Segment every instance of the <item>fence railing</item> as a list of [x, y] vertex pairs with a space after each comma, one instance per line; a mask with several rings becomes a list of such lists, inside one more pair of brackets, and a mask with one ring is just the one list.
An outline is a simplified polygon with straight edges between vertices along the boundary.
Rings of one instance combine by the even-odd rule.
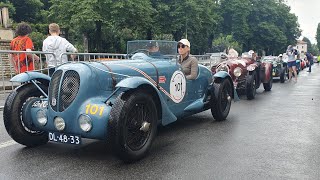
[[[1, 68], [0, 79], [0, 110], [2, 110], [4, 106], [5, 101], [10, 92], [15, 88], [20, 85], [20, 83], [10, 82], [10, 79], [16, 75], [22, 72], [20, 63], [16, 64], [11, 60], [13, 56], [18, 56], [19, 58], [21, 54], [27, 54], [31, 55], [32, 59], [26, 57], [22, 62], [25, 64], [32, 62], [32, 71], [35, 71], [49, 75], [49, 73], [46, 60], [46, 56], [55, 58], [57, 65], [63, 64], [63, 59], [67, 59], [67, 61], [89, 61], [93, 62], [102, 61], [117, 60], [121, 60], [128, 59], [127, 54], [105, 53], [64, 53], [57, 57], [52, 53], [48, 52], [36, 51], [20, 51], [0, 50], [0, 64]], [[210, 59], [210, 55], [194, 55], [198, 60], [200, 64]], [[37, 55], [39, 57], [39, 61], [37, 61], [33, 55]], [[28, 71], [30, 69], [25, 69]]]

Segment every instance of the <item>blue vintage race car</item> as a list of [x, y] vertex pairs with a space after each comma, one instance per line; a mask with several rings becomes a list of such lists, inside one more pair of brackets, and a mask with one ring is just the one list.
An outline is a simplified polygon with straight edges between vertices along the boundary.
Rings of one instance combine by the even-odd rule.
[[158, 125], [167, 125], [180, 118], [210, 109], [214, 118], [218, 121], [225, 120], [229, 113], [232, 98], [237, 97], [235, 93], [233, 83], [229, 75], [223, 71], [217, 72], [213, 77], [210, 70], [204, 66], [200, 65], [197, 80], [187, 80], [177, 61], [177, 41], [157, 41], [160, 48], [160, 53], [153, 57], [146, 47], [150, 41], [131, 41], [127, 43], [128, 59], [102, 62], [70, 62], [57, 67], [52, 77], [36, 72], [26, 72], [13, 77], [11, 81], [23, 83], [19, 86], [7, 98], [4, 109], [4, 125], [9, 135], [17, 142], [29, 147], [45, 144], [49, 141], [80, 145], [82, 138], [89, 138], [110, 141], [115, 153], [123, 160], [129, 162], [138, 160], [146, 155], [156, 135]]

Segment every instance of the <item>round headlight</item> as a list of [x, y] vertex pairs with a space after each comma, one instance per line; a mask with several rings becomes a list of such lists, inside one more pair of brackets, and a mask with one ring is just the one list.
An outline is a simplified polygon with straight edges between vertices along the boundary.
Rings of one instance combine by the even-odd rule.
[[238, 68], [235, 68], [233, 72], [236, 77], [237, 77], [241, 76], [242, 72], [241, 68], [240, 67], [236, 67]]
[[36, 116], [37, 120], [39, 123], [39, 124], [43, 126], [46, 125], [47, 121], [48, 121], [47, 116], [45, 111], [40, 109], [41, 110], [37, 111]]
[[92, 122], [91, 118], [87, 115], [82, 114], [80, 115], [78, 121], [79, 119], [79, 124], [81, 129], [86, 132], [90, 131], [92, 128]]
[[61, 131], [65, 129], [65, 122], [63, 118], [59, 117], [55, 117], [54, 120], [54, 124], [57, 130]]

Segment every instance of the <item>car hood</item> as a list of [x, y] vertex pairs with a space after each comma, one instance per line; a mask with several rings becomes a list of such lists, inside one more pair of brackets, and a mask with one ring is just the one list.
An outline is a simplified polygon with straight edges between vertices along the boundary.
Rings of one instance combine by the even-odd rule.
[[252, 64], [252, 60], [243, 58], [239, 59], [240, 58], [235, 58], [233, 59], [228, 59], [228, 60], [223, 62], [219, 64], [219, 66], [222, 65], [227, 65], [231, 68], [239, 67], [244, 68], [251, 64]]

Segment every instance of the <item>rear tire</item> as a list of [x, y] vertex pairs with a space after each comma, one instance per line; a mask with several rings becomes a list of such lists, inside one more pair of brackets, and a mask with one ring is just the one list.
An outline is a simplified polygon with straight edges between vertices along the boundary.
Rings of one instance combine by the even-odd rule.
[[[23, 113], [23, 109], [24, 105], [30, 101], [35, 97], [39, 97], [43, 95], [39, 90], [34, 84], [29, 83], [18, 87], [12, 92], [11, 92], [6, 100], [3, 113], [4, 124], [7, 131], [11, 138], [20, 144], [24, 145], [28, 147], [33, 147], [45, 144], [48, 142], [48, 134], [45, 132], [32, 130], [31, 128], [26, 126], [23, 120], [25, 118], [23, 114], [28, 113], [28, 112]], [[38, 84], [43, 91], [46, 92], [48, 87], [41, 84]]]
[[232, 96], [232, 89], [230, 81], [227, 79], [223, 79], [221, 83], [215, 83], [213, 84], [214, 88], [214, 97], [211, 98], [211, 112], [214, 119], [218, 121], [222, 121], [226, 119], [229, 113], [231, 106]]
[[114, 153], [121, 159], [126, 162], [133, 162], [139, 160], [145, 156], [148, 152], [156, 135], [157, 131], [157, 122], [158, 120], [157, 109], [154, 101], [150, 95], [145, 93], [142, 91], [135, 91], [131, 93], [130, 92], [122, 93], [118, 96], [112, 108], [110, 113], [110, 117], [108, 127], [108, 137], [112, 144]]

